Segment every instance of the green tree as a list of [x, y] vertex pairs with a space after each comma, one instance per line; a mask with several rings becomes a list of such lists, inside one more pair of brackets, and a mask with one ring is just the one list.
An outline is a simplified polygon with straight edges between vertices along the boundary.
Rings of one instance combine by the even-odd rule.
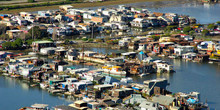
[[19, 38], [14, 41], [15, 45], [19, 48], [21, 48], [23, 44], [23, 41]]
[[187, 26], [183, 28], [184, 35], [185, 34], [189, 34], [189, 32], [193, 29], [189, 26]]
[[69, 44], [70, 41], [68, 40], [70, 39], [66, 39], [64, 43], [67, 44]]
[[213, 24], [210, 24], [206, 27], [211, 30], [212, 30], [216, 28], [217, 26]]
[[27, 41], [26, 39], [26, 44], [29, 45], [31, 45], [34, 40], [32, 39], [28, 39]]
[[160, 36], [153, 35], [149, 37], [153, 38], [155, 41], [156, 41], [160, 39]]
[[215, 22], [219, 25], [220, 23], [220, 21]]
[[2, 48], [5, 49], [11, 49], [12, 45], [10, 44], [13, 42], [6, 42], [2, 44]]
[[189, 32], [189, 35], [193, 36], [195, 32], [196, 31], [192, 30]]
[[202, 31], [202, 35], [204, 36], [209, 34], [209, 31], [205, 29]]
[[48, 31], [47, 33], [46, 29], [40, 29], [40, 27], [39, 26], [35, 26], [28, 31], [30, 32], [28, 32], [31, 37], [32, 35], [32, 30], [33, 28], [33, 38], [36, 39], [41, 39], [45, 37], [48, 37]]
[[16, 44], [15, 42], [11, 42], [11, 49], [18, 49], [19, 48]]

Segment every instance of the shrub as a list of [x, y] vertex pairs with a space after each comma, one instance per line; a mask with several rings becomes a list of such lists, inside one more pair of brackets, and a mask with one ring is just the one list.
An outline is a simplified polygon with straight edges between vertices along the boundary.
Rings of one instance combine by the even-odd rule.
[[83, 41], [87, 41], [89, 39], [87, 38], [82, 38]]
[[33, 0], [28, 0], [28, 3], [32, 3], [36, 1]]

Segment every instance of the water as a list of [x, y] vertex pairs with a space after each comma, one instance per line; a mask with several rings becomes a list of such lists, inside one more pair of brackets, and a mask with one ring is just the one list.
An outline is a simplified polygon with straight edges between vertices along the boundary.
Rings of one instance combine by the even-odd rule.
[[[133, 77], [135, 82], [141, 83], [145, 80], [158, 78], [166, 78], [170, 81], [170, 86], [168, 86], [168, 90], [172, 92], [184, 92], [188, 93], [193, 91], [197, 91], [201, 93], [201, 99], [204, 103], [207, 97], [209, 106], [211, 107], [211, 110], [220, 110], [220, 85], [219, 87], [220, 81], [220, 68], [217, 64], [199, 63], [192, 62], [188, 61], [188, 62], [182, 60], [176, 59], [163, 59], [168, 61], [174, 65], [175, 73], [152, 74], [142, 78], [138, 77]], [[12, 110], [20, 108], [20, 107], [29, 106], [35, 103], [45, 103], [51, 106], [60, 105], [64, 104], [67, 105], [73, 102], [64, 99], [60, 99], [55, 96], [50, 95], [46, 91], [42, 91], [38, 88], [29, 87], [29, 85], [18, 80], [15, 80], [10, 78], [0, 77], [0, 97], [1, 95], [0, 103], [0, 107], [8, 110]], [[87, 48], [84, 50], [90, 50], [103, 53], [104, 54], [117, 51], [119, 50], [116, 50], [104, 48]], [[77, 66], [75, 65], [77, 69], [83, 66], [81, 65]], [[123, 49], [119, 51], [125, 52]], [[42, 93], [43, 95], [43, 101], [42, 98]], [[85, 66], [88, 67], [90, 66]]]
[[[134, 77], [134, 81], [142, 83], [141, 82], [148, 79], [153, 79], [159, 77], [164, 77], [168, 79], [170, 83], [168, 90], [175, 92], [186, 92], [197, 91], [201, 93], [201, 99], [204, 103], [207, 98], [209, 104], [212, 110], [217, 109], [215, 110], [220, 110], [220, 85], [219, 87], [220, 81], [220, 66], [215, 65], [217, 64], [199, 63], [187, 62], [179, 60], [174, 60], [164, 59], [170, 61], [174, 66], [176, 73], [168, 74], [153, 74], [142, 78]], [[49, 94], [45, 91], [43, 91], [36, 87], [32, 88], [28, 84], [21, 81], [12, 79], [10, 78], [0, 77], [0, 109], [14, 110], [25, 106], [29, 106], [35, 103], [43, 103], [51, 105], [49, 106], [62, 105], [62, 104], [67, 105], [73, 102], [62, 98], [58, 98], [57, 96], [53, 96]], [[173, 13], [189, 15], [196, 18], [198, 22], [202, 24], [213, 23], [220, 20], [220, 14], [219, 12], [220, 8], [220, 4], [203, 4], [195, 2], [191, 3], [185, 2], [178, 4], [178, 1], [173, 2], [150, 2], [142, 3], [128, 4], [137, 7], [143, 7], [147, 8], [151, 11], [162, 12], [166, 13], [167, 12], [173, 12]], [[114, 52], [117, 50], [108, 49], [104, 48], [100, 49], [94, 48], [88, 48], [88, 50], [96, 51], [104, 54], [107, 53]], [[111, 7], [117, 7], [115, 6], [108, 6]], [[153, 7], [157, 6], [157, 8]]]
[[29, 106], [36, 103], [42, 103], [49, 104], [51, 108], [51, 106], [53, 106], [65, 104], [65, 105], [67, 104], [74, 103], [71, 101], [69, 101], [65, 99], [58, 98], [55, 96], [50, 95], [47, 91], [43, 91], [36, 87], [31, 87], [26, 83], [25, 83], [20, 80], [16, 80], [12, 78], [0, 76], [0, 98], [1, 96], [0, 103], [0, 109], [3, 110], [14, 110], [18, 109], [22, 107]]
[[220, 81], [220, 68], [217, 64], [199, 63], [192, 62], [188, 61], [189, 62], [178, 59], [173, 59], [175, 60], [169, 59], [163, 59], [172, 63], [174, 66], [175, 73], [152, 74], [142, 78], [141, 79], [136, 77], [134, 78], [135, 82], [137, 82], [142, 83], [144, 80], [158, 78], [166, 78], [169, 80], [170, 84], [171, 85], [167, 88], [172, 92], [183, 92], [188, 93], [193, 91], [197, 91], [201, 93], [201, 101], [206, 102], [206, 98], [211, 109], [212, 110], [217, 109], [215, 110], [220, 110], [220, 106], [219, 108], [220, 102], [220, 85], [219, 87]]
[[197, 19], [197, 23], [205, 24], [214, 23], [218, 21], [220, 21], [220, 14], [219, 12], [220, 8], [220, 4], [204, 4], [198, 3], [194, 2], [196, 3], [188, 3], [174, 6], [170, 7], [153, 8], [148, 9], [153, 12], [160, 12], [167, 13], [171, 12], [172, 13], [176, 13], [180, 15], [188, 15]]
[[[220, 14], [219, 12], [220, 8], [220, 4], [213, 4], [203, 3], [195, 1], [189, 0], [177, 0], [173, 1], [164, 1], [148, 2], [134, 3], [130, 4], [126, 4], [124, 5], [140, 8], [145, 8], [149, 10], [150, 12], [154, 12], [171, 13], [176, 13], [180, 15], [188, 15], [197, 19], [198, 23], [205, 24], [214, 23], [218, 21], [220, 21]], [[108, 6], [101, 6], [104, 8], [116, 8], [119, 6], [117, 5], [112, 5]], [[99, 7], [92, 7], [89, 9], [97, 9], [101, 7]]]
[[[30, 85], [29, 84], [24, 82], [21, 80], [8, 77], [6, 77], [0, 76], [0, 98], [1, 96], [0, 103], [0, 110], [14, 110], [18, 109], [22, 107], [30, 106], [36, 103], [41, 103], [48, 104], [50, 108], [57, 105], [67, 105], [73, 103], [74, 101], [66, 99], [66, 98], [59, 96], [60, 97], [49, 94], [47, 91], [41, 89], [38, 87], [30, 87]], [[74, 65], [72, 66], [76, 68], [80, 68], [84, 67], [87, 68], [94, 69], [94, 67], [88, 66], [78, 65]]]

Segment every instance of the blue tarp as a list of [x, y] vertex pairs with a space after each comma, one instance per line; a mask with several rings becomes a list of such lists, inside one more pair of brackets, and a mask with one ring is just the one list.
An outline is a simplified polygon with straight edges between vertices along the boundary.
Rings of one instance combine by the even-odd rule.
[[140, 54], [144, 54], [144, 52], [142, 51], [140, 52], [138, 53]]
[[191, 98], [190, 97], [187, 101], [188, 103], [195, 104], [196, 102], [196, 100]]
[[132, 89], [139, 90], [139, 88], [133, 87], [132, 88]]

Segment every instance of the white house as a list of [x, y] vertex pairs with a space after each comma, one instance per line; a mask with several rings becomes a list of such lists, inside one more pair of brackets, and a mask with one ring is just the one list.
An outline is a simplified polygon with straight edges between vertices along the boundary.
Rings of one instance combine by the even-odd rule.
[[153, 62], [155, 63], [157, 68], [157, 72], [162, 72], [164, 70], [168, 72], [169, 72], [173, 71], [173, 66], [164, 61], [160, 60], [157, 60]]
[[149, 23], [148, 22], [146, 19], [139, 18], [135, 18], [131, 23], [132, 28], [133, 27], [146, 28], [151, 24]]
[[131, 38], [124, 38], [121, 40], [119, 40], [118, 45], [122, 47], [126, 46], [131, 42]]
[[189, 52], [193, 52], [194, 51], [194, 47], [192, 46], [176, 46], [178, 47], [174, 48], [174, 54], [178, 56], [182, 56], [182, 54], [185, 54]]

